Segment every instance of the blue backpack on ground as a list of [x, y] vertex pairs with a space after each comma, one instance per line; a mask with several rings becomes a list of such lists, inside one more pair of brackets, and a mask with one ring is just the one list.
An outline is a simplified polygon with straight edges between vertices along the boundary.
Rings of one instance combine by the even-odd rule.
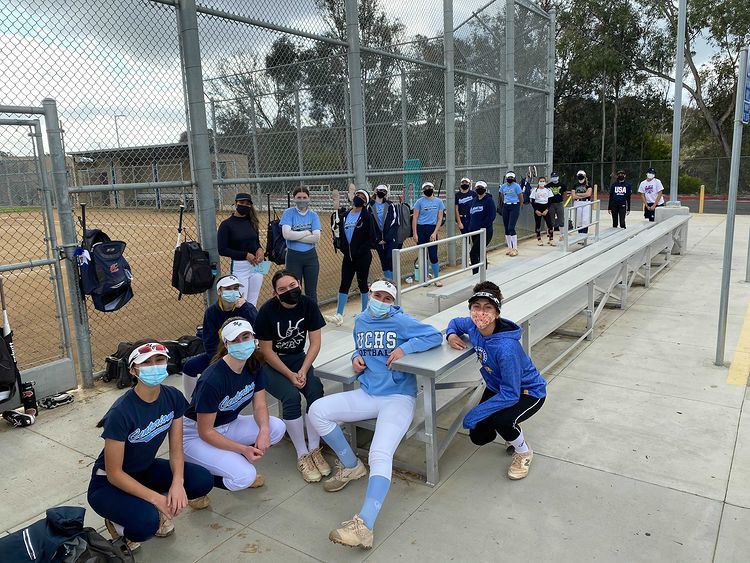
[[95, 309], [104, 312], [116, 311], [126, 304], [133, 297], [132, 282], [133, 277], [131, 269], [123, 254], [127, 244], [122, 241], [113, 241], [99, 229], [85, 230], [85, 235], [81, 245], [75, 252], [79, 269], [81, 290], [83, 294], [91, 296]]

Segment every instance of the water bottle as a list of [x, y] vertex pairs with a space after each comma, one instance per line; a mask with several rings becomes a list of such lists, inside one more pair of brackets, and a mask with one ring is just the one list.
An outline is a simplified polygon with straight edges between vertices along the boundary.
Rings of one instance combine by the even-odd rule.
[[420, 275], [419, 262], [415, 263], [414, 278], [416, 282], [420, 282]]

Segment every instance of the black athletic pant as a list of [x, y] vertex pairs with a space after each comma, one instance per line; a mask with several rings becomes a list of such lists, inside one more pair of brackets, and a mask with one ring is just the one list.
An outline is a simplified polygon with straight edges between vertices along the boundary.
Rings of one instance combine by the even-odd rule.
[[[651, 223], [655, 221], [655, 209], [649, 210], [648, 208], [644, 208], [644, 218], [648, 219]], [[666, 204], [663, 203], [656, 206], [657, 207], [662, 207]]]
[[626, 228], [625, 220], [627, 209], [626, 204], [616, 204], [610, 208], [614, 228], [617, 228], [619, 222], [619, 227]]
[[[530, 395], [521, 394], [519, 400], [515, 405], [496, 412], [479, 422], [474, 429], [470, 429], [470, 440], [477, 445], [485, 445], [494, 441], [498, 433], [507, 443], [514, 440], [520, 436], [520, 428], [518, 424], [534, 415], [543, 406], [544, 398], [537, 398]], [[494, 396], [494, 392], [487, 388], [484, 392], [480, 403], [484, 402]]]
[[[548, 204], [543, 204], [533, 203], [532, 206], [534, 211], [535, 231], [537, 239], [541, 239], [541, 223], [543, 219], [547, 227], [548, 239], [553, 240], [553, 233], [552, 212]], [[537, 215], [537, 211], [542, 213], [547, 210], [547, 214], [542, 216]]]
[[[480, 235], [472, 235], [472, 246], [470, 252], [470, 263], [475, 264], [479, 262], [481, 247]], [[488, 247], [493, 236], [493, 228], [491, 227], [486, 230], [486, 247]], [[473, 274], [477, 274], [479, 270], [478, 266], [477, 268], [472, 269]]]
[[372, 255], [371, 251], [367, 251], [351, 260], [347, 254], [344, 254], [342, 265], [341, 278], [341, 283], [339, 289], [339, 293], [348, 294], [353, 280], [356, 275], [360, 293], [368, 294], [369, 288], [368, 281], [369, 271], [372, 259]]
[[[308, 412], [311, 404], [324, 395], [323, 385], [320, 380], [314, 373], [314, 368], [311, 366], [307, 373], [306, 385], [301, 388], [295, 387], [287, 377], [268, 364], [264, 364], [263, 371], [266, 377], [266, 391], [282, 403], [282, 415], [284, 420], [295, 420], [302, 416], [301, 395], [305, 397]], [[300, 370], [306, 357], [304, 353], [285, 355], [279, 355], [280, 359], [285, 366], [295, 373]]]

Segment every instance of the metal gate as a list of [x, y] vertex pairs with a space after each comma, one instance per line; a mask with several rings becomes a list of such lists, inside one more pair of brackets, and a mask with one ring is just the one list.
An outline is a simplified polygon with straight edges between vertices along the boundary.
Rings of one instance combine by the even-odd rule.
[[49, 159], [45, 154], [40, 116], [43, 108], [33, 108], [0, 106], [0, 235], [0, 275], [3, 279], [10, 323], [14, 333], [14, 343], [22, 379], [35, 381], [38, 397], [77, 387], [72, 344], [56, 223], [54, 218]]

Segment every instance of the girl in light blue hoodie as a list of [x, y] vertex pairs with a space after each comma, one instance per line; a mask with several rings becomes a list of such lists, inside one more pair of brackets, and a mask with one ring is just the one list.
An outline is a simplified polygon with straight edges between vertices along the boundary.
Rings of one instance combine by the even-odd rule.
[[329, 534], [329, 539], [336, 543], [368, 549], [372, 547], [374, 523], [390, 486], [393, 454], [412, 422], [417, 391], [415, 375], [390, 369], [393, 363], [406, 354], [424, 351], [440, 346], [443, 337], [438, 330], [409, 316], [399, 307], [395, 306], [396, 288], [390, 280], [382, 279], [371, 284], [367, 309], [356, 317], [354, 328], [355, 351], [352, 356], [352, 367], [359, 375], [360, 389], [325, 396], [312, 403], [308, 415], [322, 438], [338, 456], [334, 475], [322, 485], [327, 492], [340, 491], [351, 481], [364, 477], [367, 473], [365, 466], [356, 456], [341, 431], [339, 423], [373, 419], [377, 420], [369, 454], [370, 475], [364, 503], [359, 513]]

